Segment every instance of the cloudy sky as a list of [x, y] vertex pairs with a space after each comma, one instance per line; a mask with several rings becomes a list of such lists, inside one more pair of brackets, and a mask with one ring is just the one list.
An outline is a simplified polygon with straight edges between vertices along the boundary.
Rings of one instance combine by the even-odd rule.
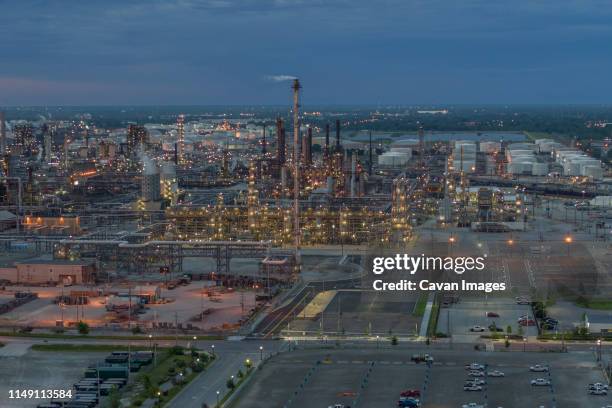
[[275, 76], [299, 76], [304, 86], [304, 103], [325, 104], [612, 103], [612, 3], [606, 0], [169, 0], [72, 0], [0, 0], [0, 105], [193, 104], [276, 104], [288, 102], [288, 82], [274, 81]]

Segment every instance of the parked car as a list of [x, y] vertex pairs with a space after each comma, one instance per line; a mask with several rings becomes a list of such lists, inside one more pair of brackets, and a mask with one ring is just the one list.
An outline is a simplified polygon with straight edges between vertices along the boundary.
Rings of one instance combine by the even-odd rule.
[[421, 396], [420, 390], [412, 389], [408, 390], [406, 390], [401, 392], [400, 395], [400, 397], [417, 397], [417, 398]]
[[529, 370], [533, 372], [548, 372], [549, 370], [548, 366], [537, 364], [536, 365], [530, 366]]
[[483, 389], [483, 387], [482, 386], [474, 385], [467, 385], [463, 387], [464, 391], [482, 391]]
[[486, 381], [480, 378], [468, 378], [464, 383], [464, 385], [486, 385]]
[[498, 313], [494, 312], [487, 312], [486, 316], [490, 318], [498, 318], [500, 317]]
[[598, 389], [588, 390], [589, 394], [594, 395], [607, 395], [608, 391], [607, 390], [602, 388], [603, 389]]
[[485, 328], [481, 326], [477, 325], [475, 325], [470, 328], [470, 332], [484, 332], [485, 330]]
[[483, 370], [485, 369], [484, 365], [477, 363], [471, 363], [469, 364], [468, 364], [464, 367], [468, 370]]
[[418, 399], [401, 397], [398, 401], [397, 406], [401, 408], [417, 408], [420, 406], [420, 402]]
[[538, 378], [536, 379], [531, 381], [531, 385], [534, 386], [550, 386], [551, 383], [550, 380], [549, 380], [542, 378]]
[[468, 376], [473, 377], [483, 377], [485, 374], [483, 370], [473, 370], [468, 372]]
[[490, 371], [488, 372], [488, 376], [493, 377], [503, 377], [505, 376], [504, 372], [502, 372], [498, 370], [493, 370], [495, 371]]

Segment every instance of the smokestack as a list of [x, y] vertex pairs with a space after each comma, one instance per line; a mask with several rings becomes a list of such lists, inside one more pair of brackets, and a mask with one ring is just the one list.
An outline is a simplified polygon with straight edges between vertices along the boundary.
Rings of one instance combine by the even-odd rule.
[[369, 134], [369, 169], [368, 174], [371, 175], [372, 173], [373, 158], [372, 143], [372, 133], [370, 129]]
[[355, 190], [356, 184], [355, 185], [356, 179], [356, 155], [355, 151], [352, 151], [351, 158], [352, 163], [351, 164], [351, 169], [350, 190], [350, 196], [354, 198], [356, 194]]
[[4, 112], [0, 111], [0, 156], [4, 156], [6, 152], [6, 137], [5, 120], [5, 116]]
[[266, 126], [264, 123], [263, 127], [263, 131], [262, 146], [262, 154], [265, 155], [266, 153]]
[[178, 144], [176, 143], [174, 143], [174, 164], [177, 165], [178, 163]]
[[294, 231], [297, 263], [299, 264], [300, 231], [299, 208], [300, 178], [300, 130], [299, 107], [299, 91], [301, 87], [299, 80], [296, 78], [293, 82], [293, 110], [294, 156], [293, 155], [294, 162]]
[[279, 166], [283, 166], [285, 162], [285, 153], [286, 149], [285, 144], [285, 134], [283, 121], [281, 118], [277, 118], [276, 126], [277, 142], [277, 158]]
[[336, 146], [335, 148], [337, 152], [340, 152], [341, 150], [340, 137], [340, 120], [336, 120]]
[[303, 145], [302, 149], [303, 151], [303, 155], [304, 165], [310, 165], [312, 162], [312, 128], [308, 126], [307, 133], [307, 134], [305, 138], [303, 138]]

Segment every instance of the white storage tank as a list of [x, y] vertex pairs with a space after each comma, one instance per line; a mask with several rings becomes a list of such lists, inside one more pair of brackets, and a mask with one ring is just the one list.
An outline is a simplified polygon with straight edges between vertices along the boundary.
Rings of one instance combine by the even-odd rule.
[[400, 167], [406, 165], [409, 161], [411, 157], [408, 153], [395, 152], [386, 152], [379, 156], [378, 157], [378, 166], [396, 167]]
[[501, 144], [500, 142], [490, 141], [482, 141], [484, 142], [480, 142], [479, 150], [487, 154], [493, 154], [500, 151], [501, 149]]
[[532, 167], [532, 175], [537, 176], [544, 176], [548, 174], [548, 164], [546, 163], [534, 163]]
[[521, 143], [513, 143], [509, 144], [507, 148], [511, 150], [528, 150], [533, 152], [536, 148], [535, 144], [529, 143], [519, 142]]
[[411, 159], [413, 151], [412, 148], [408, 147], [391, 147], [390, 152], [395, 153], [402, 153], [407, 154]]
[[569, 161], [564, 164], [564, 175], [567, 176], [579, 176], [580, 174], [581, 166], [580, 168], [580, 163], [575, 161]]
[[456, 171], [462, 171], [465, 173], [471, 173], [475, 171], [476, 167], [476, 163], [474, 159], [470, 160], [463, 160], [463, 161], [455, 159], [453, 162], [453, 166]]
[[601, 180], [603, 177], [603, 169], [599, 166], [584, 166], [582, 175], [588, 177], [592, 178], [594, 180]]
[[508, 173], [515, 174], [531, 174], [533, 164], [528, 162], [514, 162], [509, 164], [508, 165]]

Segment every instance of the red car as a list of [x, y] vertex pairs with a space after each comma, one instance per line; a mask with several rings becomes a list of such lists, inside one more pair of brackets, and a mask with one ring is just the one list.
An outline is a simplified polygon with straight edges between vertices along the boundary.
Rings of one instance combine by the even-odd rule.
[[419, 390], [411, 389], [412, 390], [408, 390], [401, 392], [400, 396], [403, 397], [420, 397], [420, 392]]
[[500, 317], [498, 313], [492, 312], [487, 312], [487, 317], [492, 318], [498, 318]]
[[534, 320], [530, 319], [522, 319], [517, 323], [522, 326], [535, 326], [536, 324], [536, 322]]

